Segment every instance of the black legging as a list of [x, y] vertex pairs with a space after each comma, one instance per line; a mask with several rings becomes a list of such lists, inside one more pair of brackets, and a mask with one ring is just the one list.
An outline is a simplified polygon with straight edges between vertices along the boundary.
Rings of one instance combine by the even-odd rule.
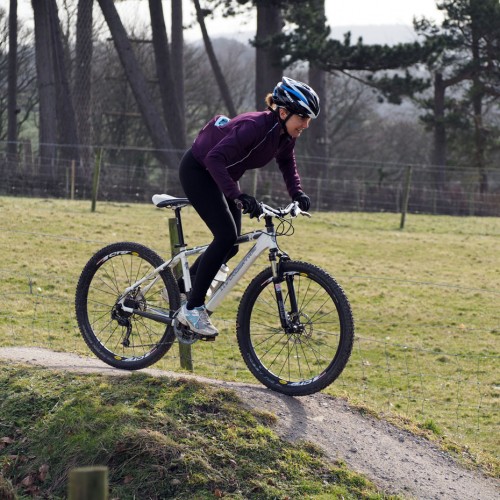
[[226, 262], [238, 252], [238, 247], [234, 245], [238, 236], [241, 232], [241, 212], [233, 201], [226, 198], [208, 171], [198, 163], [189, 149], [184, 155], [180, 164], [179, 175], [181, 184], [187, 197], [192, 205], [211, 231], [214, 237], [212, 242], [204, 253], [198, 258], [190, 269], [190, 274], [195, 277], [191, 293], [187, 304], [188, 308], [204, 305], [206, 292], [222, 264]]

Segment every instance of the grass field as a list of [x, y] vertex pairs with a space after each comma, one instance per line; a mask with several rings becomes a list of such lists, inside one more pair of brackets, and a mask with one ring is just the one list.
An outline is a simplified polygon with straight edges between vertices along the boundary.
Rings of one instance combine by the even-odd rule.
[[[389, 417], [403, 416], [438, 435], [447, 436], [471, 449], [483, 461], [498, 453], [498, 397], [500, 393], [498, 340], [500, 332], [500, 218], [459, 218], [440, 216], [408, 215], [404, 231], [399, 230], [399, 215], [384, 213], [321, 213], [296, 221], [294, 235], [278, 242], [294, 259], [310, 261], [328, 270], [343, 287], [352, 304], [357, 336], [351, 361], [341, 377], [325, 392], [342, 396]], [[153, 205], [98, 203], [96, 212], [90, 213], [90, 202], [12, 198], [0, 198], [1, 225], [0, 268], [3, 302], [0, 312], [0, 345], [33, 345], [88, 354], [74, 321], [73, 302], [75, 286], [81, 269], [93, 253], [106, 244], [118, 241], [136, 241], [151, 247], [162, 255], [169, 255], [168, 219], [173, 213], [156, 209]], [[235, 311], [244, 288], [243, 282], [213, 318], [223, 333], [215, 343], [193, 345], [194, 370], [197, 374], [220, 378], [254, 381], [241, 360], [234, 336]], [[192, 246], [208, 242], [208, 234], [195, 213], [187, 208], [184, 216], [186, 239]], [[178, 350], [175, 346], [156, 367], [179, 370]], [[258, 226], [258, 222], [244, 219], [245, 230]]]

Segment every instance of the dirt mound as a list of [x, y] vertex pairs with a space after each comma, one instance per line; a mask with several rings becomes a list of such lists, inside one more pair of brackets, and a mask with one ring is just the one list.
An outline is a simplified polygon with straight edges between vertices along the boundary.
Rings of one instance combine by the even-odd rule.
[[[408, 498], [431, 499], [472, 499], [491, 500], [500, 497], [500, 484], [497, 480], [484, 476], [479, 472], [465, 469], [448, 455], [427, 441], [395, 427], [385, 422], [361, 415], [355, 410], [350, 409], [346, 403], [323, 394], [318, 394], [301, 398], [293, 398], [275, 393], [259, 385], [255, 385], [224, 382], [193, 376], [197, 380], [233, 389], [249, 407], [268, 410], [279, 417], [275, 430], [284, 438], [290, 441], [305, 440], [320, 446], [332, 460], [342, 459], [353, 469], [365, 475], [387, 493], [398, 493]], [[89, 373], [94, 372], [110, 375], [125, 376], [130, 373], [111, 368], [97, 359], [66, 353], [60, 353], [38, 348], [0, 348], [0, 358], [7, 360], [32, 364], [52, 369]], [[154, 376], [180, 377], [175, 373], [151, 369], [142, 371]]]

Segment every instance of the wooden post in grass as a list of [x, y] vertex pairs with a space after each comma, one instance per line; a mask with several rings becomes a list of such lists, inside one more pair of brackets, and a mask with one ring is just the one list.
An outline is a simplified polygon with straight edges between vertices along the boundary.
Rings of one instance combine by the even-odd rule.
[[71, 169], [70, 188], [70, 199], [73, 200], [74, 200], [75, 190], [75, 160], [72, 160], [71, 163]]
[[[181, 368], [191, 371], [193, 371], [193, 367], [191, 345], [179, 343], [179, 348], [180, 362]], [[171, 255], [173, 256], [177, 254], [179, 250], [178, 249], [178, 236], [176, 222], [176, 218], [170, 218], [168, 221], [169, 225], [169, 229], [171, 249]], [[174, 276], [177, 280], [182, 274], [182, 270], [180, 264], [173, 269]]]
[[408, 166], [406, 171], [405, 182], [403, 192], [403, 198], [401, 218], [400, 225], [400, 229], [404, 229], [406, 215], [408, 207], [410, 191], [411, 179], [412, 171], [412, 167]]
[[95, 160], [92, 183], [92, 197], [91, 212], [95, 212], [96, 206], [97, 195], [99, 184], [99, 180], [101, 164], [102, 156], [102, 148], [98, 150]]
[[253, 196], [255, 197], [257, 193], [258, 187], [258, 171], [259, 170], [255, 169], [252, 171], [254, 172], [253, 179]]
[[104, 466], [95, 466], [89, 467], [73, 468], [69, 473], [68, 488], [68, 500], [108, 500], [108, 468]]
[[317, 213], [318, 212], [320, 211], [321, 203], [321, 185], [323, 181], [322, 180], [319, 176], [317, 179], [316, 193], [315, 197], [316, 201], [316, 205], [315, 209]]

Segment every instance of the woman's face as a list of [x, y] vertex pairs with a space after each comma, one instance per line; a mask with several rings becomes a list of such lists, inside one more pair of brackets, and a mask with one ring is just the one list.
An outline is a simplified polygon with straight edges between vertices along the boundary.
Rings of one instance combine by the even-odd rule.
[[[293, 138], [297, 138], [301, 135], [302, 131], [309, 127], [311, 121], [311, 117], [303, 117], [296, 114], [292, 114], [285, 124], [288, 134]], [[288, 116], [289, 112], [283, 108], [280, 108], [280, 115], [281, 119], [285, 120]]]

